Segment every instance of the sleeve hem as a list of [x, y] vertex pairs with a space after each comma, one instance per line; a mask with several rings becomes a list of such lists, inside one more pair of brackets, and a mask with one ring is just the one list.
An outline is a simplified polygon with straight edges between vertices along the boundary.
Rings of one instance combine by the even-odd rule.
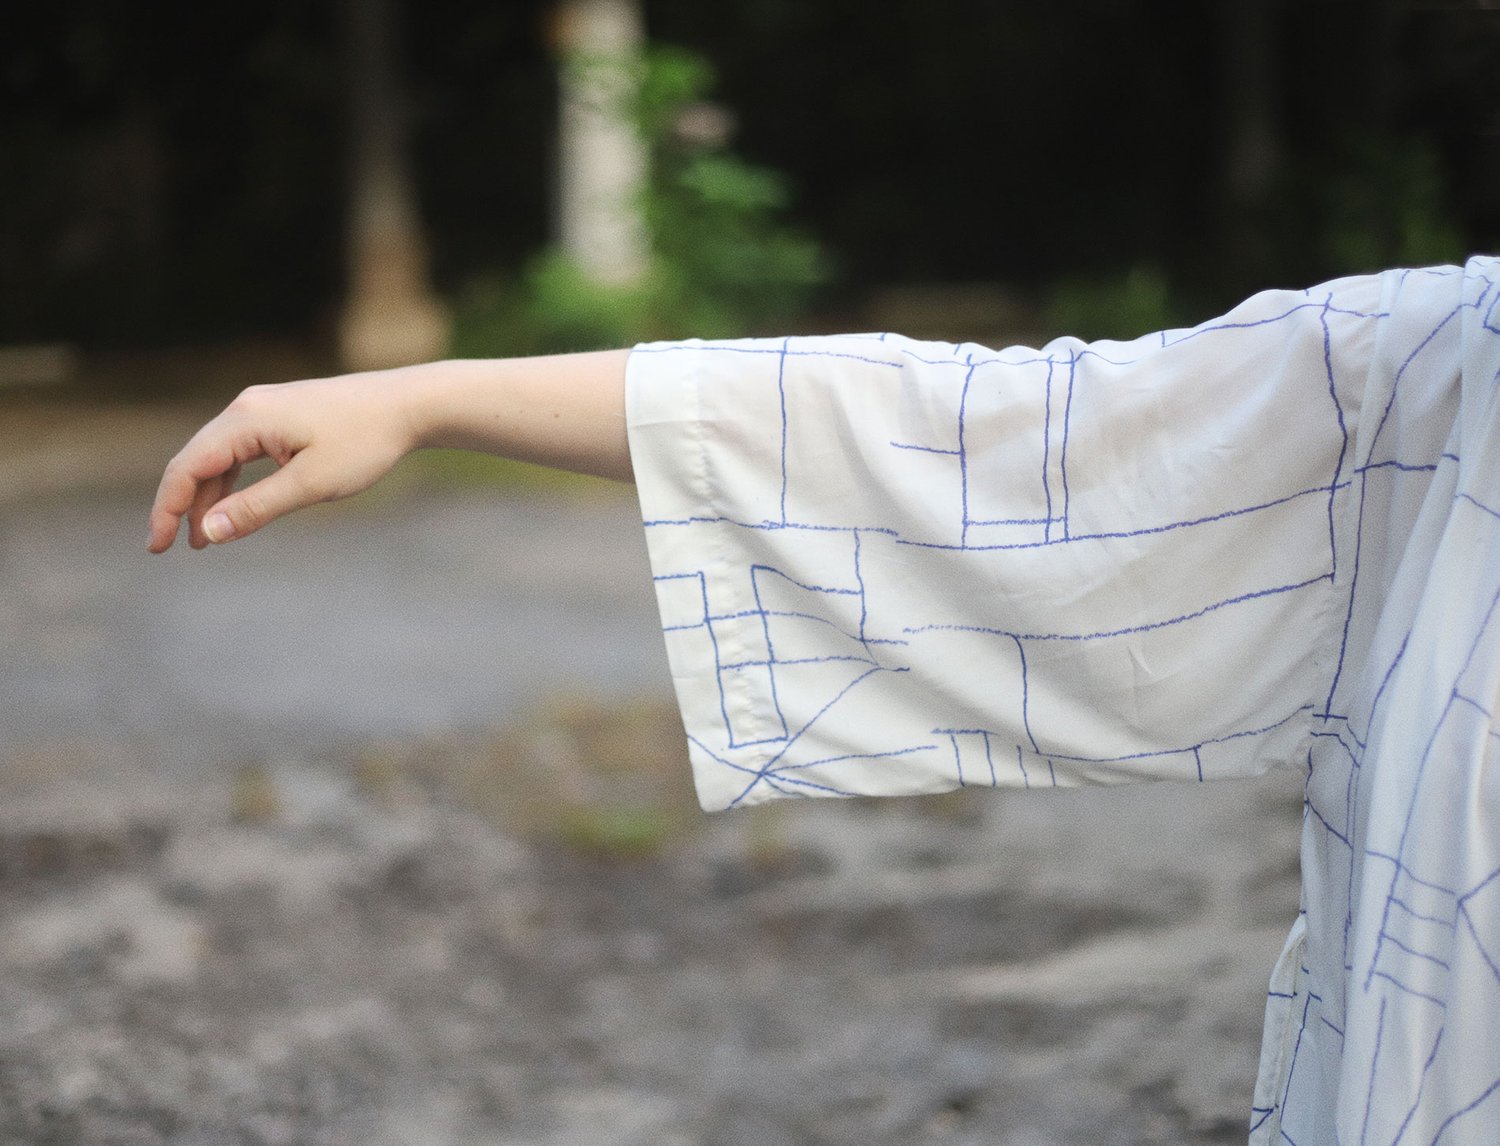
[[[635, 348], [628, 359], [626, 379], [627, 432], [657, 600], [676, 697], [687, 735], [696, 793], [707, 812], [756, 801], [754, 768], [738, 757], [732, 766], [715, 756], [705, 743], [732, 730], [754, 730], [764, 723], [767, 707], [746, 674], [722, 670], [751, 658], [734, 615], [753, 610], [753, 602], [738, 601], [739, 590], [725, 572], [728, 566], [724, 529], [700, 527], [723, 519], [723, 501], [716, 493], [707, 440], [712, 428], [704, 410], [705, 356], [699, 342], [645, 344]], [[717, 620], [709, 601], [726, 617]]]

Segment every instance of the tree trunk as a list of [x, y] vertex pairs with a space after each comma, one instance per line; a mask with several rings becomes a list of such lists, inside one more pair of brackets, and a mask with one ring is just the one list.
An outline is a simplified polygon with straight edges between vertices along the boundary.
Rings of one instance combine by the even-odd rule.
[[450, 329], [448, 315], [433, 292], [428, 275], [428, 250], [405, 152], [404, 109], [399, 98], [393, 45], [394, 15], [390, 0], [346, 0], [350, 84], [351, 168], [348, 294], [338, 327], [341, 361], [347, 369], [375, 369], [434, 359], [446, 351]]
[[587, 276], [603, 284], [626, 284], [639, 280], [649, 263], [649, 243], [641, 202], [648, 173], [648, 155], [631, 111], [642, 65], [643, 25], [638, 0], [562, 0], [556, 11], [556, 40], [560, 63], [558, 219], [560, 245]]

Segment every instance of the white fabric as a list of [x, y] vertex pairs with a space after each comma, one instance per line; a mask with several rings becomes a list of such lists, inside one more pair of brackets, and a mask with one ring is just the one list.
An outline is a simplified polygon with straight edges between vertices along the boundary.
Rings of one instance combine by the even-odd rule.
[[630, 359], [628, 394], [631, 446], [668, 647], [703, 805], [714, 809], [777, 797], [928, 792], [969, 784], [1023, 786], [1245, 776], [1275, 765], [1306, 769], [1303, 915], [1273, 976], [1251, 1141], [1314, 1144], [1495, 1143], [1500, 1120], [1500, 772], [1495, 765], [1500, 583], [1500, 260], [1474, 259], [1465, 267], [1396, 272], [1257, 296], [1218, 321], [1122, 343], [1053, 342], [1040, 350], [923, 343], [882, 335], [639, 346]]

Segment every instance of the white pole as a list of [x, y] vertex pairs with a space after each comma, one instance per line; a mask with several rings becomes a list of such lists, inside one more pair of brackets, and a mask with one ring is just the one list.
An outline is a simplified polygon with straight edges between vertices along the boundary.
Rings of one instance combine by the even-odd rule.
[[649, 242], [640, 202], [648, 173], [648, 152], [630, 112], [641, 65], [644, 39], [643, 22], [637, 0], [562, 0], [557, 10], [557, 39], [560, 61], [558, 217], [560, 245], [590, 279], [607, 284], [628, 284], [639, 280], [649, 264]]

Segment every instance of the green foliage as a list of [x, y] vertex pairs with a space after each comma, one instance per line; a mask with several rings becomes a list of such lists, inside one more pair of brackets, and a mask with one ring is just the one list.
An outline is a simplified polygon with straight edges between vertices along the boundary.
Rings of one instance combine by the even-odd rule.
[[1465, 254], [1463, 236], [1450, 211], [1442, 166], [1431, 148], [1415, 140], [1368, 135], [1350, 141], [1335, 158], [1338, 167], [1309, 181], [1314, 191], [1312, 206], [1324, 262], [1341, 271], [1368, 271], [1388, 266], [1408, 266], [1461, 261]]
[[1065, 279], [1052, 287], [1044, 306], [1044, 322], [1049, 334], [1070, 335], [1087, 340], [1106, 339], [1129, 339], [1177, 325], [1181, 320], [1165, 275], [1156, 264], [1141, 263], [1120, 275]]
[[791, 196], [784, 176], [745, 161], [728, 149], [725, 139], [690, 139], [678, 130], [685, 114], [704, 105], [713, 81], [712, 70], [702, 58], [680, 49], [660, 48], [649, 55], [635, 115], [652, 146], [653, 172], [644, 212], [658, 262], [658, 317], [670, 316], [678, 331], [710, 337], [735, 334], [790, 318], [828, 276], [827, 260], [817, 243], [782, 222]]
[[826, 276], [824, 259], [815, 243], [781, 226], [778, 220], [787, 200], [784, 181], [774, 173], [752, 166], [725, 152], [685, 156], [680, 163], [668, 164], [665, 177], [648, 206], [647, 215], [660, 259], [659, 317], [670, 315], [680, 332], [709, 337], [742, 333], [791, 317]]
[[561, 840], [572, 850], [597, 858], [613, 860], [644, 859], [660, 854], [680, 833], [677, 820], [664, 809], [650, 806], [622, 806], [593, 805], [564, 808], [559, 814], [558, 833]]
[[666, 143], [676, 131], [682, 110], [705, 98], [714, 86], [716, 78], [712, 66], [699, 54], [675, 45], [653, 45], [646, 53], [631, 97], [631, 114], [645, 138], [657, 145]]
[[628, 286], [603, 284], [589, 278], [568, 256], [551, 249], [532, 259], [516, 282], [490, 278], [471, 285], [458, 304], [451, 350], [459, 358], [560, 352], [621, 346], [654, 336], [648, 332], [654, 310], [654, 268], [643, 282]]
[[712, 84], [712, 70], [702, 58], [680, 49], [658, 48], [648, 53], [637, 82], [623, 86], [607, 75], [591, 87], [609, 100], [631, 91], [629, 113], [648, 144], [651, 172], [641, 208], [651, 242], [651, 266], [639, 282], [619, 286], [594, 281], [563, 253], [550, 249], [531, 261], [515, 284], [492, 280], [474, 285], [460, 303], [453, 352], [462, 356], [570, 351], [674, 337], [720, 337], [752, 333], [791, 319], [829, 275], [827, 259], [818, 244], [784, 222], [789, 193], [783, 176], [737, 157], [722, 138], [691, 137], [681, 129], [685, 116], [700, 108]]
[[[1292, 166], [1253, 221], [1252, 242], [1234, 253], [1233, 268], [1262, 287], [1274, 280], [1311, 281], [1345, 273], [1364, 273], [1392, 266], [1419, 266], [1464, 260], [1464, 236], [1454, 217], [1442, 163], [1432, 148], [1419, 140], [1372, 133], [1351, 138], [1314, 159]], [[1065, 279], [1050, 288], [1043, 308], [1046, 331], [1091, 339], [1123, 339], [1196, 321], [1240, 296], [1238, 283], [1224, 299], [1200, 298], [1179, 278], [1173, 283], [1159, 265], [1147, 262], [1119, 274]], [[1216, 284], [1210, 280], [1196, 285], [1211, 295]]]

